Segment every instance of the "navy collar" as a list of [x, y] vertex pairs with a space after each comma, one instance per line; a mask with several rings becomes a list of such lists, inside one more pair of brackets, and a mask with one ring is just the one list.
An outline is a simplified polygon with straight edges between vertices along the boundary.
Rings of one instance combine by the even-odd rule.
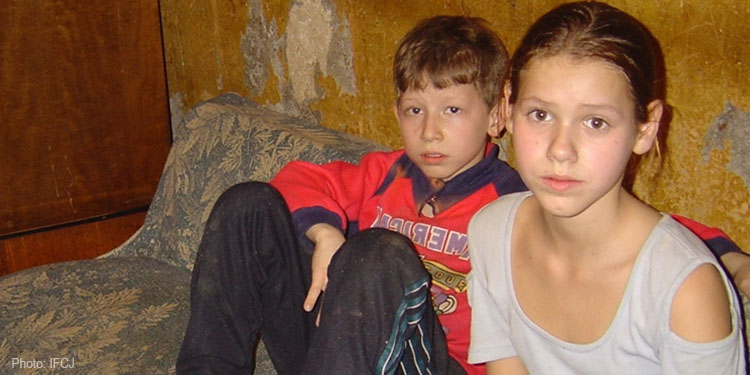
[[[499, 147], [493, 144], [483, 159], [478, 163], [447, 182], [435, 184], [426, 177], [420, 168], [415, 164], [404, 154], [397, 163], [401, 163], [407, 178], [411, 178], [413, 189], [413, 198], [418, 212], [428, 217], [433, 217], [472, 194], [497, 178], [506, 175], [509, 169], [515, 177], [515, 172], [506, 164], [498, 158]], [[425, 208], [426, 203], [429, 207]]]

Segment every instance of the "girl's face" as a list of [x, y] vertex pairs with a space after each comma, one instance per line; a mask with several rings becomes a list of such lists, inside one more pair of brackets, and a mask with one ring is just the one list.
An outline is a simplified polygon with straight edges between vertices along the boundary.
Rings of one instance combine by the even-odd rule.
[[[507, 101], [510, 88], [506, 88], [503, 110], [507, 129], [511, 133], [519, 172], [524, 181], [546, 211], [556, 216], [573, 217], [602, 202], [616, 203], [625, 169], [632, 153], [644, 153], [650, 149], [655, 138], [662, 109], [661, 102], [655, 101], [649, 105], [649, 120], [645, 123], [638, 123], [635, 118], [635, 105], [630, 93], [630, 87], [625, 75], [611, 65], [596, 59], [575, 59], [565, 55], [538, 57], [531, 60], [520, 74], [517, 101], [511, 106]], [[606, 204], [605, 209], [614, 208]]]

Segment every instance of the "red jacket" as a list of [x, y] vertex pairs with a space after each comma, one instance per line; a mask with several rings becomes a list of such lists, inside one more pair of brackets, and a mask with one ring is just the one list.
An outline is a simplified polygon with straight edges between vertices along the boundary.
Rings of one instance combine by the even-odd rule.
[[[292, 162], [282, 169], [271, 182], [283, 195], [289, 207], [300, 237], [315, 223], [328, 223], [348, 234], [370, 227], [384, 227], [401, 233], [411, 239], [432, 277], [433, 301], [446, 334], [449, 352], [471, 375], [484, 373], [484, 366], [471, 365], [466, 362], [468, 353], [471, 315], [466, 294], [466, 277], [470, 269], [466, 237], [466, 231], [469, 220], [480, 208], [504, 194], [527, 190], [517, 172], [497, 157], [498, 147], [492, 147], [482, 161], [441, 186], [435, 186], [406, 155], [403, 150], [391, 152], [376, 152], [365, 155], [358, 165], [341, 162], [318, 165], [305, 162]], [[722, 252], [739, 250], [722, 232], [709, 229], [695, 222], [680, 217], [682, 222], [706, 239], [713, 239]]]

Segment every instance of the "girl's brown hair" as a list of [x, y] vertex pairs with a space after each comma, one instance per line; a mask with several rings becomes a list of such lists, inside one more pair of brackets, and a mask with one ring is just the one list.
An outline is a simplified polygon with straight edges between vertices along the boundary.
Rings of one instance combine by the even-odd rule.
[[666, 87], [663, 57], [658, 43], [646, 27], [632, 16], [607, 4], [596, 2], [575, 2], [562, 5], [550, 11], [537, 20], [527, 32], [511, 60], [509, 78], [512, 93], [509, 102], [514, 105], [517, 95], [520, 73], [534, 57], [546, 57], [564, 54], [576, 58], [600, 60], [617, 68], [627, 77], [631, 88], [631, 94], [636, 106], [636, 119], [641, 122], [646, 122], [648, 104], [657, 99], [665, 100]]

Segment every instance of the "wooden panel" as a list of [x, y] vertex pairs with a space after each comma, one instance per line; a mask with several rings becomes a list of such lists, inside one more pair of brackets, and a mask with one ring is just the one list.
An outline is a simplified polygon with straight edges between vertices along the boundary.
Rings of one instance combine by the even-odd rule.
[[93, 258], [105, 253], [121, 244], [140, 228], [144, 221], [146, 212], [144, 211], [98, 221], [8, 238], [0, 239], [0, 276], [35, 266], [62, 261], [85, 259]]
[[168, 107], [159, 18], [158, 0], [112, 0], [103, 2], [72, 0], [0, 0], [0, 235], [103, 215], [148, 205], [155, 190], [170, 143]]

